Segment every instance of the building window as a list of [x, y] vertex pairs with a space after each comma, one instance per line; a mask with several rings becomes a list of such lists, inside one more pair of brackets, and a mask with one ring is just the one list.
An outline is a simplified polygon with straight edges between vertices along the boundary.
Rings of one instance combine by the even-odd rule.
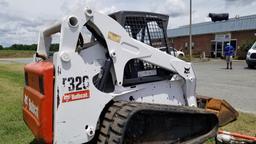
[[[189, 42], [185, 42], [185, 48], [188, 49], [189, 49]], [[192, 42], [192, 49], [194, 49], [195, 44], [196, 43]]]

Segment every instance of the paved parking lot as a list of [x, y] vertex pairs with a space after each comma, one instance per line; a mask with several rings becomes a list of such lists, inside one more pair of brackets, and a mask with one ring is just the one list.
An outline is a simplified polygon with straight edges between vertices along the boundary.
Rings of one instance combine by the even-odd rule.
[[237, 109], [246, 112], [256, 113], [256, 69], [248, 69], [245, 61], [233, 61], [233, 70], [226, 70], [226, 64], [224, 60], [212, 60], [208, 62], [202, 62], [194, 63], [194, 67], [196, 72], [197, 78], [197, 94], [202, 95], [213, 97], [224, 99]]

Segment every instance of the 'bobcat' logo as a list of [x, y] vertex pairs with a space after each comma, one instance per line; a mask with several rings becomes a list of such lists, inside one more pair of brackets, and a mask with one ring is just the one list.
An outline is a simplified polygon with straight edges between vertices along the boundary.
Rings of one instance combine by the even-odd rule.
[[185, 68], [184, 66], [184, 72], [185, 74], [189, 74], [190, 72], [190, 66], [189, 68]]

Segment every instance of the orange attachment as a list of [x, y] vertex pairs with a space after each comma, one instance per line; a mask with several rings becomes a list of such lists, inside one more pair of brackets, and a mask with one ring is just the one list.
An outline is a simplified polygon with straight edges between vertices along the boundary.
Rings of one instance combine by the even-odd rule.
[[236, 120], [239, 115], [239, 113], [227, 102], [225, 100], [219, 99], [214, 98], [205, 96], [197, 96], [197, 101], [200, 108], [204, 108], [207, 111], [214, 112], [217, 116], [219, 120], [219, 125], [222, 126], [226, 125], [231, 122], [235, 120]]
[[34, 135], [37, 139], [46, 143], [52, 143], [53, 139], [53, 124], [52, 126], [53, 118], [53, 97], [54, 67], [52, 63], [47, 61], [37, 62], [25, 65], [24, 71], [25, 69], [25, 83], [23, 101], [23, 118], [26, 123], [31, 130]]
[[256, 142], [256, 137], [245, 135], [238, 133], [230, 132], [219, 130], [218, 134], [219, 133], [220, 134], [224, 134], [236, 137], [237, 138], [238, 138], [249, 140], [253, 140], [251, 141]]

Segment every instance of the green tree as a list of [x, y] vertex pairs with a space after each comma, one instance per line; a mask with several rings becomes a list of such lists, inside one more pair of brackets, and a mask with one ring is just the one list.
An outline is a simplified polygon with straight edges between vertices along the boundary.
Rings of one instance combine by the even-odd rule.
[[[11, 45], [12, 46], [5, 48], [8, 50], [25, 50], [36, 51], [37, 47], [37, 44], [32, 44], [28, 45], [22, 44], [15, 44]], [[51, 44], [50, 49], [50, 51], [55, 52], [59, 50], [59, 44], [55, 43], [53, 44]]]
[[55, 43], [53, 44], [51, 44], [50, 49], [50, 51], [55, 52], [59, 50], [59, 44]]
[[1, 46], [0, 44], [0, 50], [4, 49], [3, 48], [2, 44]]
[[37, 47], [37, 45], [35, 44], [28, 45], [18, 44], [14, 44], [7, 48], [7, 49], [12, 50], [31, 50], [35, 51]]

